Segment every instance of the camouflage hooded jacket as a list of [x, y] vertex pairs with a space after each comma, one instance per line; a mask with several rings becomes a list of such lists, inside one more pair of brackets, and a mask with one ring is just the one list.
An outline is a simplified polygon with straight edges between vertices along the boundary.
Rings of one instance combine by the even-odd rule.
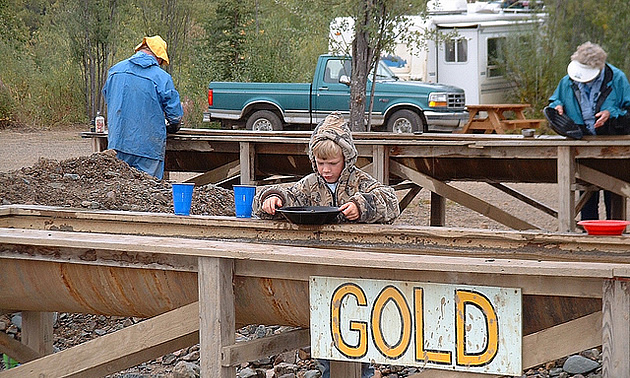
[[[355, 166], [358, 154], [354, 144], [350, 130], [340, 114], [333, 113], [317, 126], [313, 132], [309, 144], [309, 156], [314, 172], [306, 176], [291, 186], [276, 185], [265, 187], [257, 193], [254, 203], [254, 210], [256, 215], [263, 219], [278, 219], [282, 217], [278, 212], [274, 217], [262, 211], [262, 204], [266, 198], [273, 195], [280, 197], [284, 206], [339, 206], [350, 201], [354, 202], [359, 210], [360, 216], [356, 222], [365, 223], [392, 223], [400, 213], [398, 200], [393, 188], [384, 185], [368, 174]], [[345, 162], [344, 168], [339, 178], [335, 193], [333, 193], [322, 176], [318, 173], [313, 150], [314, 145], [326, 139], [330, 139], [336, 142], [342, 149]], [[337, 218], [337, 222], [349, 222], [341, 213]]]

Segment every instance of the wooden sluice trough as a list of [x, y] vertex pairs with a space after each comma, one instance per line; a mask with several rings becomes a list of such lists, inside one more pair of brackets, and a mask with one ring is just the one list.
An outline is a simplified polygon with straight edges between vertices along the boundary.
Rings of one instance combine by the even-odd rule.
[[[0, 373], [0, 377], [96, 376], [109, 374], [200, 342], [202, 377], [234, 377], [237, 364], [309, 344], [309, 280], [314, 276], [520, 288], [523, 296], [522, 367], [527, 368], [602, 344], [603, 352], [603, 377], [627, 377], [630, 369], [630, 240], [629, 236], [599, 237], [566, 233], [543, 233], [536, 231], [491, 231], [429, 227], [349, 224], [318, 226], [296, 226], [288, 223], [225, 217], [179, 216], [163, 214], [80, 210], [18, 205], [0, 207], [0, 308], [3, 312], [24, 311], [23, 345], [0, 334], [0, 351], [13, 355], [26, 364]], [[140, 323], [51, 355], [51, 329], [49, 313], [55, 311], [149, 317]], [[276, 336], [235, 344], [235, 327], [245, 324], [291, 325], [302, 328]], [[417, 377], [486, 377], [490, 375], [431, 369]], [[357, 377], [356, 362], [334, 362], [332, 366], [338, 377]]]

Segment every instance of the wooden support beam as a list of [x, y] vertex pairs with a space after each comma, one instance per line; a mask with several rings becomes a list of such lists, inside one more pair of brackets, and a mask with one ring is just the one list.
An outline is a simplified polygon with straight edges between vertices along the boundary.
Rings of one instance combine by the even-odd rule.
[[361, 378], [361, 363], [356, 362], [336, 361], [330, 361], [330, 377], [358, 378]]
[[603, 296], [602, 300], [603, 304], [602, 375], [603, 378], [626, 377], [630, 371], [630, 280], [626, 279], [614, 279], [610, 280], [605, 280], [603, 284]]
[[525, 203], [542, 211], [554, 217], [558, 217], [558, 212], [544, 204], [530, 197], [525, 194], [507, 186], [501, 183], [495, 182], [491, 182], [490, 185], [520, 200]]
[[236, 160], [225, 164], [212, 170], [196, 176], [190, 178], [184, 181], [186, 183], [193, 183], [197, 186], [202, 186], [211, 183], [215, 184], [224, 180], [227, 178], [235, 176], [239, 174], [239, 166], [240, 164], [238, 160]]
[[557, 170], [558, 192], [558, 201], [559, 205], [558, 212], [558, 232], [571, 232], [575, 231], [575, 216], [576, 218], [575, 207], [575, 151], [573, 147], [567, 146], [559, 146], [557, 154]]
[[597, 186], [605, 190], [607, 190], [625, 197], [630, 197], [630, 183], [624, 181], [611, 176], [604, 173], [581, 164], [576, 164], [576, 177], [582, 180]]
[[377, 180], [385, 185], [389, 185], [389, 173], [388, 166], [387, 162], [389, 161], [389, 148], [382, 144], [372, 145], [372, 159], [374, 167], [374, 173], [373, 175]]
[[526, 369], [576, 353], [587, 349], [596, 347], [602, 344], [602, 312], [599, 311], [562, 324], [557, 325], [546, 329], [523, 337], [523, 368]]
[[54, 313], [50, 312], [44, 312], [22, 311], [22, 342], [30, 348], [42, 355], [47, 355], [53, 353], [53, 331]]
[[399, 206], [401, 211], [402, 211], [408, 207], [411, 202], [417, 195], [422, 189], [423, 188], [414, 184], [413, 185], [410, 189], [405, 195], [399, 202]]
[[182, 348], [191, 346], [199, 342], [198, 326], [199, 322], [199, 304], [196, 302], [144, 321], [137, 324], [68, 349], [35, 360], [6, 371], [2, 372], [2, 378], [47, 377], [87, 377], [104, 376], [136, 365]]
[[309, 329], [298, 329], [274, 335], [226, 346], [222, 348], [222, 364], [224, 367], [235, 366], [247, 362], [259, 359], [263, 356], [270, 356], [298, 349], [310, 345], [310, 336]]
[[224, 348], [235, 344], [235, 309], [233, 283], [234, 262], [230, 259], [226, 259], [207, 257], [198, 257], [199, 314], [199, 337], [201, 345], [201, 377], [232, 378], [236, 377], [236, 367], [224, 366], [221, 356]]
[[493, 205], [471, 195], [452, 186], [416, 171], [404, 165], [392, 160], [390, 163], [390, 171], [394, 174], [402, 178], [408, 179], [438, 194], [447, 198], [498, 222], [514, 229], [522, 230], [531, 229], [540, 229], [538, 227], [518, 218], [507, 212]]
[[442, 196], [434, 192], [431, 192], [430, 222], [430, 226], [445, 226], [446, 216], [446, 199]]
[[240, 142], [239, 145], [240, 151], [240, 155], [239, 159], [240, 163], [240, 168], [241, 184], [252, 184], [255, 179], [255, 147], [253, 143], [247, 142]]
[[15, 360], [23, 364], [30, 361], [40, 358], [41, 354], [18, 341], [14, 339], [4, 332], [0, 332], [0, 353], [5, 354], [9, 356]]

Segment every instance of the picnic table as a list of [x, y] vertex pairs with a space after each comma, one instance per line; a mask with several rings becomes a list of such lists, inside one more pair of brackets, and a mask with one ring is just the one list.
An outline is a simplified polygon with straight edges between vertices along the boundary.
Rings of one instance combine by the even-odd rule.
[[[478, 131], [482, 131], [487, 134], [496, 133], [505, 135], [506, 131], [527, 128], [538, 128], [543, 119], [525, 119], [524, 110], [531, 108], [531, 104], [475, 104], [466, 106], [469, 113], [469, 119], [460, 132], [461, 133], [472, 133]], [[514, 114], [515, 119], [508, 119], [506, 115], [509, 111]], [[486, 112], [486, 116], [479, 115], [482, 112]]]

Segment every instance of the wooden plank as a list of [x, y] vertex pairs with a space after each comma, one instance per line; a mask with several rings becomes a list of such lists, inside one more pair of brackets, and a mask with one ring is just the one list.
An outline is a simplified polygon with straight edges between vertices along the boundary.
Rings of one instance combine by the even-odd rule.
[[41, 358], [2, 372], [2, 378], [47, 377], [87, 377], [104, 376], [158, 357], [170, 352], [199, 343], [198, 327], [199, 323], [199, 304], [195, 302], [115, 332], [62, 351]]
[[246, 142], [239, 142], [240, 158], [240, 168], [241, 184], [250, 184], [254, 182], [255, 176], [255, 147], [252, 143]]
[[210, 183], [216, 183], [239, 174], [239, 166], [240, 164], [238, 160], [230, 162], [205, 173], [192, 177], [182, 182], [189, 183], [193, 183], [197, 186], [201, 186], [206, 185]]
[[[12, 244], [45, 247], [44, 253], [50, 254], [50, 248], [54, 246], [87, 250], [124, 251], [126, 256], [132, 256], [137, 252], [189, 257], [211, 257], [263, 261], [354, 267], [427, 271], [460, 272], [517, 275], [573, 277], [612, 278], [614, 274], [624, 277], [628, 270], [628, 264], [601, 262], [550, 261], [501, 258], [474, 257], [395, 253], [388, 253], [384, 260], [383, 253], [353, 248], [318, 248], [299, 246], [279, 245], [237, 241], [228, 241], [129, 235], [118, 235], [114, 238], [109, 234], [52, 231], [46, 230], [26, 230], [0, 229], [0, 245]], [[616, 237], [615, 241], [627, 244], [627, 238]], [[130, 262], [124, 259], [125, 265], [129, 266]], [[26, 254], [21, 258], [30, 258]]]
[[336, 361], [332, 360], [330, 363], [330, 377], [347, 378], [361, 378], [361, 364], [356, 362]]
[[23, 364], [30, 361], [35, 360], [41, 356], [41, 354], [18, 341], [11, 337], [5, 332], [0, 332], [0, 354], [5, 354], [9, 356], [15, 360]]
[[621, 180], [581, 164], [576, 164], [576, 171], [577, 169], [576, 178], [580, 179], [604, 189], [625, 197], [630, 197], [630, 183]]
[[579, 318], [523, 337], [523, 368], [526, 369], [551, 361], [591, 348], [597, 347], [602, 344], [602, 312], [600, 311]]
[[236, 377], [236, 368], [223, 365], [222, 356], [223, 348], [235, 344], [235, 316], [234, 293], [232, 285], [234, 265], [233, 260], [200, 256], [198, 264], [199, 304], [199, 337], [202, 347], [200, 351], [201, 358], [200, 369], [202, 377], [232, 378]]
[[290, 351], [296, 350], [303, 347], [310, 346], [310, 336], [309, 329], [298, 329], [274, 335], [222, 347], [222, 365], [226, 367], [232, 366], [236, 366], [242, 363], [256, 360], [264, 356], [271, 356]]
[[524, 295], [565, 296], [587, 298], [602, 298], [601, 279], [542, 276], [514, 276], [499, 274], [493, 275], [462, 272], [395, 270], [371, 269], [362, 266], [348, 267], [343, 267], [324, 265], [314, 265], [297, 263], [281, 264], [259, 261], [237, 260], [235, 264], [235, 271], [238, 276], [274, 278], [299, 281], [308, 281], [309, 276], [348, 277], [357, 277], [386, 280], [395, 277], [401, 281], [478, 285], [504, 287], [520, 287]]
[[538, 201], [530, 197], [525, 194], [507, 186], [501, 183], [495, 182], [491, 182], [488, 184], [520, 200], [525, 203], [542, 211], [554, 217], [557, 217], [558, 213], [557, 211]]
[[388, 151], [390, 150], [383, 145], [374, 145], [372, 148], [372, 161], [374, 166], [373, 173], [373, 177], [377, 180], [385, 185], [389, 185], [389, 176], [388, 165], [385, 163], [389, 160]]
[[53, 353], [53, 329], [54, 313], [48, 312], [47, 313], [28, 311], [22, 311], [22, 342], [30, 348], [42, 355], [47, 355]]
[[399, 202], [399, 205], [401, 212], [408, 207], [411, 202], [418, 194], [422, 189], [423, 188], [414, 184], [412, 184], [414, 185], [408, 189], [410, 189], [405, 195]]
[[391, 161], [390, 166], [391, 172], [402, 178], [410, 180], [436, 193], [473, 210], [489, 218], [514, 229], [524, 230], [527, 229], [539, 229], [538, 227], [516, 217], [501, 209], [454, 187], [416, 171], [406, 166], [395, 161]]
[[602, 377], [606, 378], [621, 377], [627, 376], [630, 371], [630, 281], [626, 279], [617, 279], [613, 280], [605, 280], [603, 284], [603, 309], [602, 364]]
[[558, 212], [558, 232], [571, 232], [575, 231], [575, 192], [575, 151], [572, 147], [558, 146], [557, 170], [558, 190], [558, 201], [559, 205]]

